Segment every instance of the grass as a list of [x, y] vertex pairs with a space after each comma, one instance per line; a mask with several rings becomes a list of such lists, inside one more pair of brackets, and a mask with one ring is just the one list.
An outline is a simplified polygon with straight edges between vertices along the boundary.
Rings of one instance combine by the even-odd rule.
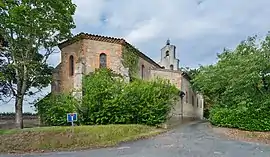
[[77, 126], [72, 129], [72, 127], [51, 127], [29, 128], [21, 130], [0, 130], [0, 153], [13, 153], [36, 152], [54, 151], [65, 150], [78, 150], [103, 147], [114, 146], [122, 142], [144, 138], [156, 135], [160, 133], [166, 131], [164, 130], [153, 127], [141, 125], [102, 125], [98, 126]]

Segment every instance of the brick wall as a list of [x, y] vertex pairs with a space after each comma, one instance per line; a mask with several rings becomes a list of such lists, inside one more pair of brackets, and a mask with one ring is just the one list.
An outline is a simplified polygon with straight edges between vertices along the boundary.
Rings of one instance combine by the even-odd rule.
[[121, 59], [122, 51], [122, 45], [113, 43], [90, 40], [86, 40], [85, 38], [84, 43], [84, 52], [83, 56], [85, 57], [85, 67], [86, 73], [92, 72], [96, 69], [94, 68], [99, 68], [99, 64], [100, 62], [99, 57], [101, 53], [105, 53], [107, 56], [107, 67], [118, 73], [122, 74], [123, 72], [123, 67]]
[[60, 92], [68, 93], [66, 92], [71, 92], [72, 88], [73, 90], [74, 82], [74, 74], [72, 77], [70, 74], [69, 57], [72, 55], [74, 58], [74, 63], [78, 62], [79, 56], [80, 56], [81, 46], [82, 43], [79, 41], [65, 47], [61, 50], [61, 64], [62, 65], [58, 66], [53, 75], [52, 90], [53, 93], [56, 92], [57, 88]]
[[[81, 69], [85, 75], [93, 71], [97, 68], [99, 68], [100, 62], [99, 58], [101, 53], [105, 53], [107, 57], [107, 67], [118, 73], [122, 74], [122, 75], [126, 73], [126, 70], [122, 64], [121, 56], [122, 54], [122, 45], [113, 43], [84, 39], [72, 44], [65, 47], [61, 50], [61, 66], [55, 69], [53, 76], [52, 89], [52, 93], [57, 92], [57, 88], [61, 92], [71, 92], [74, 88], [74, 82], [77, 87], [82, 78], [77, 76], [79, 72], [75, 70]], [[74, 58], [74, 75], [70, 77], [70, 70], [69, 57], [72, 55]], [[83, 68], [78, 67], [83, 64]]]

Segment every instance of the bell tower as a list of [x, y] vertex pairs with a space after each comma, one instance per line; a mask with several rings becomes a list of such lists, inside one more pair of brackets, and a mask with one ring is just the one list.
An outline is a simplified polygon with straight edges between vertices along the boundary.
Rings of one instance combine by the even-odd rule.
[[164, 67], [166, 69], [175, 70], [179, 70], [179, 59], [176, 58], [176, 46], [170, 44], [170, 40], [169, 39], [166, 41], [166, 45], [161, 49], [161, 58], [160, 65]]

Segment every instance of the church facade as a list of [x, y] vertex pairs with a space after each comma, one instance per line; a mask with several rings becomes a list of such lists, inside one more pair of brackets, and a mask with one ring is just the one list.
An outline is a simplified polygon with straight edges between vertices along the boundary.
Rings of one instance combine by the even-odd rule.
[[[58, 45], [61, 51], [61, 63], [54, 69], [53, 76], [53, 80], [51, 86], [51, 90], [52, 94], [61, 93], [73, 93], [75, 97], [82, 97], [82, 78], [84, 74], [88, 74], [96, 70], [96, 68], [105, 67], [109, 68], [122, 75], [129, 81], [128, 74], [129, 69], [124, 67], [122, 63], [123, 58], [122, 55], [122, 46], [128, 45], [134, 47], [123, 39], [83, 33], [81, 33]], [[138, 74], [141, 79], [150, 80], [157, 77], [170, 80], [174, 85], [184, 93], [179, 102], [174, 107], [171, 113], [172, 115], [172, 119], [176, 119], [186, 117], [203, 119], [203, 96], [190, 88], [190, 77], [179, 69], [179, 59], [176, 58], [176, 46], [172, 45], [168, 40], [161, 50], [161, 58], [159, 63], [157, 63], [147, 56], [138, 50], [136, 54], [139, 58], [138, 63]]]

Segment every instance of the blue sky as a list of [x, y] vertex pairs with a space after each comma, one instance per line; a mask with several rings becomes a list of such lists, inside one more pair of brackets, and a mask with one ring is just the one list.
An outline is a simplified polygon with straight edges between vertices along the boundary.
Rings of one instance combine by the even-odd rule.
[[[126, 40], [134, 45], [151, 58], [158, 62], [160, 57], [160, 50], [168, 38], [170, 39], [172, 44], [176, 45], [177, 49], [177, 55], [180, 60], [180, 66], [196, 67], [200, 64], [204, 65], [211, 64], [216, 62], [216, 54], [222, 51], [224, 47], [229, 48], [233, 48], [241, 41], [245, 39], [249, 36], [256, 35], [263, 37], [270, 29], [270, 22], [269, 18], [270, 12], [270, 0], [205, 0], [198, 5], [199, 0], [106, 0], [72, 0], [77, 6], [76, 14], [74, 17], [77, 27], [72, 32], [75, 34], [82, 32], [125, 38]], [[0, 112], [10, 112], [14, 111], [13, 104], [0, 104]], [[60, 54], [57, 53], [50, 56], [49, 63], [55, 66], [60, 62]], [[31, 99], [39, 97], [50, 91], [49, 87], [40, 94]], [[27, 101], [23, 111], [32, 111]]]

